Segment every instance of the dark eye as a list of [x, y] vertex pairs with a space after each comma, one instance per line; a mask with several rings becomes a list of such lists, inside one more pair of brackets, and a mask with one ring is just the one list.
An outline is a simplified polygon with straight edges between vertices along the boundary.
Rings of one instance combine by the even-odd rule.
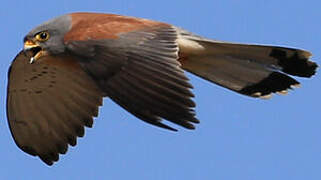
[[39, 41], [43, 42], [48, 40], [50, 35], [49, 34], [49, 33], [45, 31], [43, 32], [39, 32], [41, 33], [36, 34], [35, 38]]

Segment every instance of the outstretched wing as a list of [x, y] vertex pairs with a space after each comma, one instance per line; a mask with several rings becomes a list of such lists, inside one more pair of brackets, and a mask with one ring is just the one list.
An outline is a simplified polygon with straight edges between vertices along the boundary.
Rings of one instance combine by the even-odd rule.
[[151, 26], [129, 32], [117, 34], [117, 38], [94, 39], [89, 37], [88, 38], [93, 40], [71, 40], [66, 42], [67, 48], [71, 54], [78, 57], [80, 63], [84, 70], [93, 77], [102, 89], [112, 100], [137, 117], [144, 121], [163, 128], [176, 130], [162, 123], [162, 118], [189, 129], [194, 129], [193, 123], [198, 123], [193, 110], [195, 105], [192, 99], [193, 95], [190, 90], [193, 87], [188, 83], [188, 79], [181, 68], [178, 60], [177, 32], [172, 26], [164, 24]]
[[29, 63], [29, 58], [21, 51], [13, 62], [9, 70], [9, 81], [7, 91], [7, 116], [11, 132], [16, 143], [23, 151], [29, 154], [40, 157], [46, 164], [52, 165], [54, 161], [58, 161], [59, 153], [65, 154], [69, 144], [75, 147], [77, 136], [81, 138], [84, 134], [84, 126], [91, 127], [93, 123], [93, 116], [98, 116], [98, 108], [102, 103], [102, 93], [91, 78], [79, 66], [71, 57], [44, 57], [32, 64]]

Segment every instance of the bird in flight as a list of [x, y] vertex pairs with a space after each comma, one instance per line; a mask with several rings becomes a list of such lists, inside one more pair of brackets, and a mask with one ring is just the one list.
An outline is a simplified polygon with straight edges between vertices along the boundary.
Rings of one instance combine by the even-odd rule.
[[31, 30], [24, 38], [24, 48], [15, 58], [9, 69], [7, 95], [7, 117], [11, 132], [17, 146], [30, 155], [37, 156], [49, 166], [59, 160], [59, 154], [66, 154], [69, 145], [75, 146], [77, 137], [84, 137], [84, 127], [92, 127], [94, 117], [98, 117], [98, 109], [104, 97], [108, 97], [116, 103], [139, 119], [156, 126], [170, 130], [177, 131], [162, 122], [166, 120], [189, 129], [194, 129], [194, 124], [200, 122], [195, 116], [192, 86], [183, 71], [187, 71], [197, 76], [241, 94], [257, 98], [269, 98], [272, 93], [286, 94], [288, 89], [299, 86], [300, 83], [289, 75], [309, 78], [316, 73], [317, 64], [309, 60], [311, 53], [307, 51], [293, 48], [274, 46], [256, 45], [232, 43], [209, 39], [196, 35], [176, 26], [160, 22], [139, 18], [110, 14], [88, 13], [72, 13], [55, 18], [44, 23]]

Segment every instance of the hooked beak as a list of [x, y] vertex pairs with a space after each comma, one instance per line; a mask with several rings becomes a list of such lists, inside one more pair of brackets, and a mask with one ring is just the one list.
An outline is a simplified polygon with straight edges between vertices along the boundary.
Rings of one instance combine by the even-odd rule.
[[32, 56], [30, 59], [30, 64], [34, 63], [37, 60], [42, 56], [45, 54], [45, 50], [44, 52], [40, 45], [32, 40], [26, 40], [24, 43], [24, 50], [25, 54], [27, 52], [31, 52]]

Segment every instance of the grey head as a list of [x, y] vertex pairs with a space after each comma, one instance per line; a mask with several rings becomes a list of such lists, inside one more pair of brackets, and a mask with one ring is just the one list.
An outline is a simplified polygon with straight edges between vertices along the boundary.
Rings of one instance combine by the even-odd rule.
[[60, 54], [58, 53], [63, 53], [65, 49], [64, 40], [64, 35], [70, 30], [71, 26], [71, 16], [67, 15], [63, 15], [63, 16], [58, 17], [48, 21], [38, 26], [30, 31], [24, 38], [24, 50], [27, 51], [32, 51], [33, 53], [33, 57], [32, 61], [37, 59], [46, 54], [55, 55]]

